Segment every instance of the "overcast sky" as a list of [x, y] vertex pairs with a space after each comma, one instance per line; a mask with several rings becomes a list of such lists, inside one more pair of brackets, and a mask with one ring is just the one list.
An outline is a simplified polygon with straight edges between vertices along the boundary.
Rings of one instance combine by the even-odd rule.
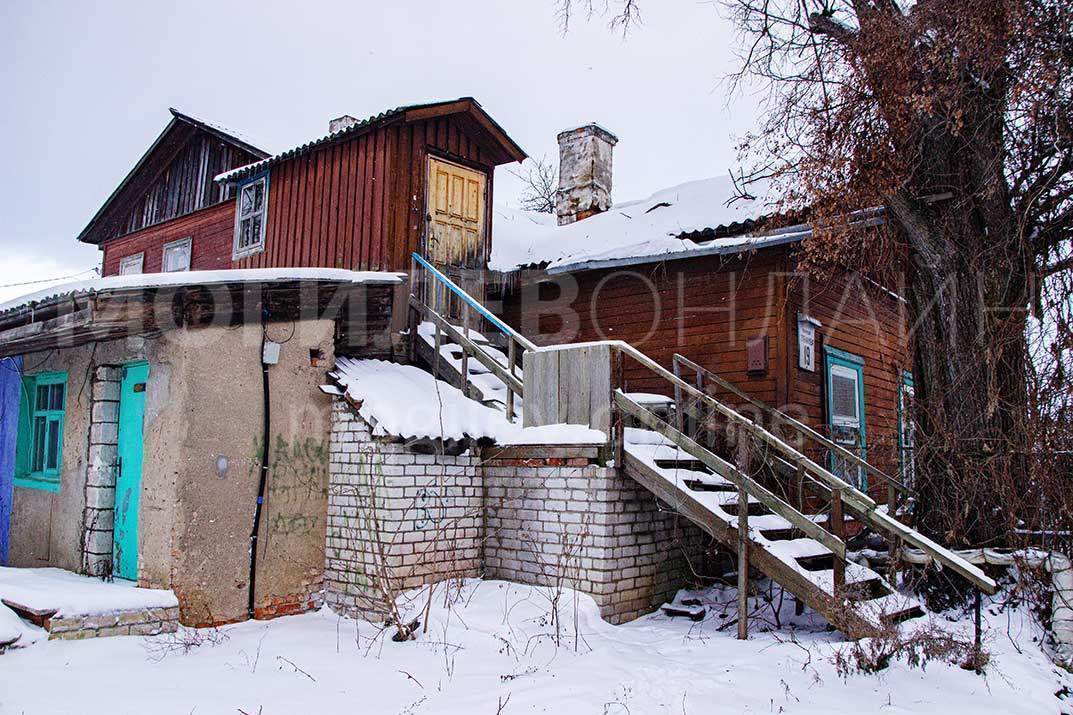
[[[404, 104], [473, 95], [531, 156], [557, 159], [555, 135], [560, 129], [595, 120], [620, 136], [614, 159], [614, 199], [639, 198], [668, 185], [725, 173], [735, 160], [734, 142], [749, 130], [756, 114], [754, 97], [727, 97], [723, 77], [735, 67], [735, 36], [717, 1], [641, 0], [644, 21], [624, 38], [608, 29], [606, 18], [578, 19], [564, 36], [555, 17], [555, 0], [351, 0], [347, 2], [151, 2], [8, 0], [0, 8], [0, 71], [4, 93], [0, 130], [7, 147], [0, 168], [0, 241], [4, 250], [0, 275], [0, 299], [23, 290], [6, 288], [11, 283], [76, 273], [100, 264], [96, 247], [79, 244], [74, 238], [167, 123], [169, 105], [240, 130], [272, 150], [282, 150], [326, 133], [328, 119], [343, 114], [364, 117]], [[501, 168], [496, 177], [496, 203], [516, 198], [517, 181]]]

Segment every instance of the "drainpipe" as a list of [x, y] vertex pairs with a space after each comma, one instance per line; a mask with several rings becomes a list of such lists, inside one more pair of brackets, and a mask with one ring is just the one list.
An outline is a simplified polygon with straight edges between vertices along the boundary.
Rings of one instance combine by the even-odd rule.
[[270, 394], [268, 364], [265, 359], [265, 344], [267, 340], [267, 329], [268, 311], [266, 307], [262, 307], [261, 316], [262, 335], [260, 357], [262, 372], [263, 413], [262, 436], [262, 450], [260, 474], [252, 528], [250, 536], [250, 559], [247, 613], [250, 620], [254, 618], [254, 607], [258, 542], [258, 535], [269, 467], [270, 425]]

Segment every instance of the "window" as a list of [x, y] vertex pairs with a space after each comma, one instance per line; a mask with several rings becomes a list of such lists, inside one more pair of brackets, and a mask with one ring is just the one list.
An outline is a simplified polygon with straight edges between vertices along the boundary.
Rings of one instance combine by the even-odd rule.
[[263, 250], [265, 223], [268, 195], [268, 175], [260, 175], [241, 185], [238, 192], [236, 215], [236, 227], [233, 254], [233, 258], [237, 259]]
[[171, 272], [186, 271], [190, 270], [191, 265], [192, 243], [192, 237], [187, 237], [164, 245], [162, 266], [163, 272]]
[[119, 275], [140, 274], [143, 272], [144, 253], [137, 253], [125, 257], [121, 259], [119, 269]]
[[17, 443], [15, 483], [20, 486], [58, 492], [60, 484], [66, 393], [67, 374], [63, 372], [52, 372], [23, 377]]
[[899, 433], [899, 464], [901, 468], [901, 476], [903, 483], [912, 488], [915, 475], [915, 422], [913, 418], [912, 408], [914, 396], [914, 385], [912, 373], [904, 372], [902, 376], [902, 381], [898, 403]]
[[[828, 427], [832, 441], [849, 451], [859, 454], [862, 459], [866, 459], [866, 436], [864, 410], [863, 359], [824, 344], [826, 408]], [[859, 488], [867, 489], [867, 474], [863, 468], [851, 466], [848, 459], [831, 450], [829, 454], [830, 470], [836, 475]]]

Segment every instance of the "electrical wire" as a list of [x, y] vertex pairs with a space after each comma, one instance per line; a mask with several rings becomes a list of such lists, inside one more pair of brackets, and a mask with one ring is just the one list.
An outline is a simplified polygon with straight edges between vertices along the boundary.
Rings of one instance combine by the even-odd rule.
[[96, 266], [70, 275], [51, 278], [40, 279], [36, 280], [0, 285], [0, 289], [18, 287], [58, 281], [67, 280], [78, 277], [90, 272], [100, 272]]

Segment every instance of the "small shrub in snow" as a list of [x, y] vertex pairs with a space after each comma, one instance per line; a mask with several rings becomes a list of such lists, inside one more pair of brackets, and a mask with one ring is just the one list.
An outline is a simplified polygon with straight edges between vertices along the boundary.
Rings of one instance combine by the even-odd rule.
[[180, 626], [175, 632], [146, 639], [144, 646], [151, 660], [159, 661], [172, 654], [185, 654], [205, 644], [215, 646], [227, 641], [229, 637], [227, 633], [216, 627], [204, 628], [192, 628], [184, 626]]
[[985, 651], [975, 654], [973, 643], [933, 624], [909, 631], [893, 626], [888, 627], [878, 636], [857, 641], [835, 651], [832, 660], [838, 674], [844, 678], [857, 674], [874, 674], [887, 668], [895, 661], [904, 661], [909, 667], [925, 669], [930, 662], [938, 661], [981, 672], [989, 657]]

